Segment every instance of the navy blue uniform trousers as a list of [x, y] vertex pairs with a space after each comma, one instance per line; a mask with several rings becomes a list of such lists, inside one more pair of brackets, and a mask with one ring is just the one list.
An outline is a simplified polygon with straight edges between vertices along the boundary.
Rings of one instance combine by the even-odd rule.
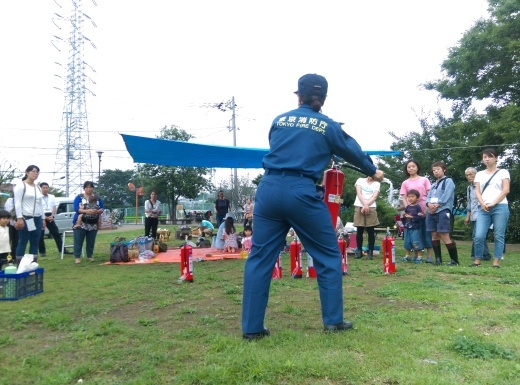
[[341, 257], [329, 210], [317, 192], [314, 180], [304, 177], [280, 175], [264, 175], [256, 193], [254, 210], [255, 226], [252, 238], [252, 250], [246, 261], [244, 277], [242, 320], [242, 329], [244, 333], [256, 333], [263, 330], [272, 272], [277, 258], [284, 245], [288, 230], [293, 227], [307, 252], [312, 255], [316, 272], [324, 324], [337, 324], [343, 322], [343, 303]]

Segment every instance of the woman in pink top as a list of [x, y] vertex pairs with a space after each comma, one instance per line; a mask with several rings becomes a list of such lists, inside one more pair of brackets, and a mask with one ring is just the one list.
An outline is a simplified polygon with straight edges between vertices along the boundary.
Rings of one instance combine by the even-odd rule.
[[[417, 161], [411, 159], [404, 164], [404, 171], [408, 178], [401, 184], [400, 194], [402, 198], [404, 207], [408, 206], [407, 197], [408, 192], [413, 189], [419, 191], [420, 197], [417, 203], [420, 206], [424, 213], [426, 212], [426, 199], [431, 186], [430, 182], [426, 177], [422, 177], [419, 175], [421, 168]], [[421, 221], [421, 233], [423, 245], [427, 250], [427, 254], [426, 263], [433, 263], [432, 254], [432, 244], [431, 233], [426, 230], [424, 221]]]

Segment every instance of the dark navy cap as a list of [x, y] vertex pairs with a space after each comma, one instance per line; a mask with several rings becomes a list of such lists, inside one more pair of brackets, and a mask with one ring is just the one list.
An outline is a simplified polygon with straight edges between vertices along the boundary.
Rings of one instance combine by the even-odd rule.
[[299, 78], [298, 83], [298, 90], [294, 92], [300, 94], [311, 96], [326, 97], [328, 89], [328, 84], [327, 80], [323, 76], [316, 74], [306, 74]]

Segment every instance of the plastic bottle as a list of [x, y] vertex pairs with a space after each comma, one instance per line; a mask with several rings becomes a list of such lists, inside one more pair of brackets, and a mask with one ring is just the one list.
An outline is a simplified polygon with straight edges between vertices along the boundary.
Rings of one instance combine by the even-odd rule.
[[5, 267], [4, 272], [6, 274], [16, 274], [17, 268], [16, 266], [11, 263], [9, 263], [9, 265]]

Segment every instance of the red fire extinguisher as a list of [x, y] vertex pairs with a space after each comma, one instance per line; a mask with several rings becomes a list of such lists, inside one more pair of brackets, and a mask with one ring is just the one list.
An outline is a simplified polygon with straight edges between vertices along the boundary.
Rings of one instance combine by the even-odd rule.
[[[317, 277], [316, 272], [315, 270], [312, 256], [308, 253], [304, 252], [307, 254], [307, 272], [306, 277], [309, 278], [315, 278]], [[302, 258], [299, 259], [302, 260]], [[303, 255], [303, 250], [302, 253]]]
[[385, 274], [394, 274], [396, 270], [395, 255], [395, 245], [394, 238], [391, 236], [389, 228], [387, 228], [387, 232], [385, 236], [382, 241], [382, 247], [381, 247], [383, 258], [383, 269]]
[[273, 270], [272, 277], [272, 279], [281, 279], [282, 277], [282, 260], [281, 256], [282, 252], [281, 251], [276, 261], [275, 266]]
[[184, 281], [189, 282], [193, 282], [194, 278], [193, 277], [193, 262], [192, 247], [188, 244], [186, 236], [186, 240], [184, 246], [180, 250], [180, 255], [181, 259], [180, 264], [180, 270], [181, 276], [179, 279], [179, 283]]
[[344, 178], [344, 173], [337, 166], [333, 166], [332, 168], [324, 172], [323, 180], [322, 184], [325, 190], [324, 195], [324, 200], [327, 205], [331, 215], [333, 228], [336, 229], [336, 222], [339, 212], [342, 201], [341, 197], [342, 193]]
[[347, 250], [348, 244], [346, 240], [344, 238], [342, 234], [338, 239], [338, 245], [340, 250], [342, 262], [342, 274], [344, 275], [348, 275], [348, 267]]
[[294, 238], [290, 245], [290, 250], [291, 276], [294, 278], [302, 278], [301, 257], [301, 243], [297, 241], [297, 237]]

